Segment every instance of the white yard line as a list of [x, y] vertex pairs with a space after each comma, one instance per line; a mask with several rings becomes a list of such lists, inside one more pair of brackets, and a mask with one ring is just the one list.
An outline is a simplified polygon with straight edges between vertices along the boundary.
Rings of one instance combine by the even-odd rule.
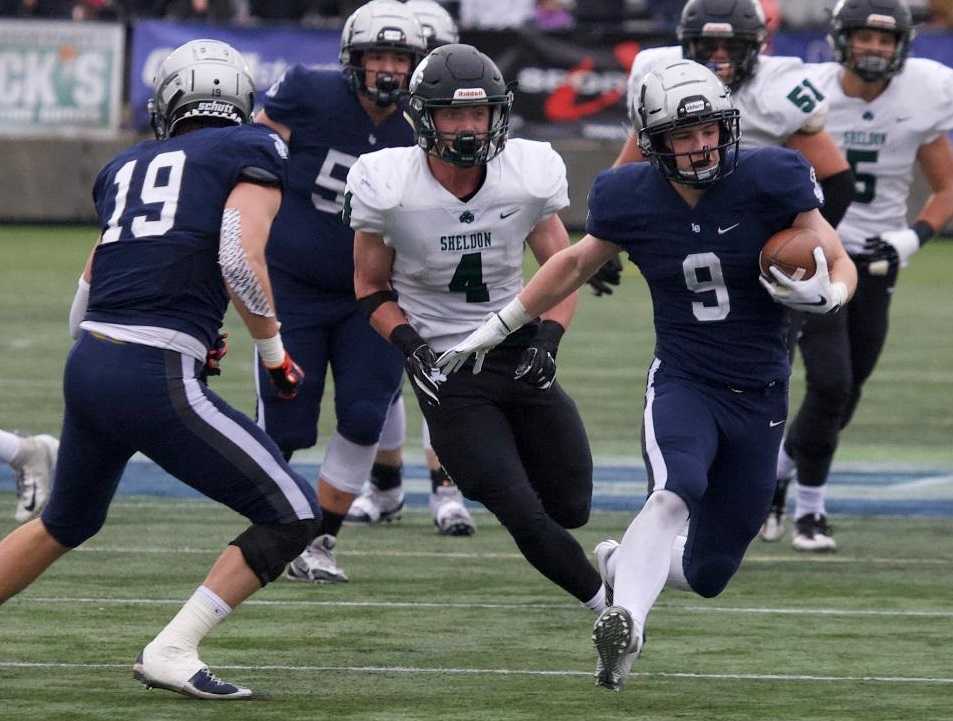
[[[290, 608], [313, 607], [419, 609], [501, 609], [510, 611], [519, 610], [555, 610], [578, 611], [581, 606], [570, 603], [512, 603], [466, 602], [376, 601], [358, 601], [274, 600], [252, 598], [244, 602], [242, 606], [283, 607]], [[928, 618], [953, 618], [953, 609], [924, 610], [887, 609], [785, 608], [761, 607], [731, 607], [661, 603], [654, 608], [693, 614], [789, 615], [810, 616]], [[24, 595], [11, 599], [10, 603], [51, 604], [124, 605], [140, 606], [167, 605], [180, 606], [182, 599], [150, 599], [128, 598], [36, 596]]]
[[[487, 668], [455, 668], [384, 666], [318, 666], [266, 665], [256, 666], [223, 664], [214, 666], [218, 670], [259, 672], [264, 671], [274, 671], [304, 673], [326, 672], [400, 674], [441, 674], [458, 675], [592, 677], [592, 672], [576, 670], [542, 670]], [[632, 677], [753, 681], [771, 681], [833, 683], [923, 684], [953, 684], [953, 678], [943, 677], [859, 676], [832, 676], [785, 674], [728, 674], [677, 672], [633, 672]], [[15, 669], [47, 669], [124, 670], [130, 667], [130, 663], [78, 663], [0, 661], [0, 668]]]

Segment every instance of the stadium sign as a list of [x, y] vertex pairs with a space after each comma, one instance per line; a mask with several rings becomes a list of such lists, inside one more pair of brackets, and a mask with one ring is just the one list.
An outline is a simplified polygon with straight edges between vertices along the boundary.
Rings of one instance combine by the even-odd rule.
[[0, 134], [41, 136], [112, 135], [118, 130], [120, 112], [124, 30], [119, 24], [2, 20], [0, 24]]

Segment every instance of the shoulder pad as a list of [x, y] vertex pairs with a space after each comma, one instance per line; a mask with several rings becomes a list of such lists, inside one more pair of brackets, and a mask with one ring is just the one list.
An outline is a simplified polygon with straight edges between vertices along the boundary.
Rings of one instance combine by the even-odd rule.
[[562, 158], [549, 142], [533, 141], [522, 139], [513, 139], [508, 141], [503, 154], [512, 171], [523, 180], [522, 184], [529, 195], [535, 198], [548, 199], [560, 192], [560, 189], [567, 187], [566, 167]]
[[347, 176], [347, 190], [368, 206], [380, 211], [390, 210], [398, 205], [407, 186], [407, 175], [412, 163], [411, 152], [416, 152], [417, 147], [389, 148], [361, 155], [351, 168]]

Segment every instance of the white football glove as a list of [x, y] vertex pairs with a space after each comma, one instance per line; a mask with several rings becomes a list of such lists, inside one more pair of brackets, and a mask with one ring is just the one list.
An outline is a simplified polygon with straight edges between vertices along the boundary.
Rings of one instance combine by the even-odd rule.
[[480, 373], [487, 352], [495, 347], [507, 337], [511, 331], [505, 324], [497, 313], [491, 313], [485, 319], [483, 324], [462, 341], [452, 348], [444, 352], [436, 361], [436, 365], [445, 375], [455, 372], [466, 363], [471, 354], [475, 355], [475, 362], [473, 368], [473, 374]]
[[787, 276], [776, 267], [772, 265], [769, 270], [775, 279], [774, 283], [763, 276], [759, 277], [760, 282], [775, 301], [798, 311], [820, 314], [826, 314], [836, 310], [847, 301], [847, 289], [845, 284], [840, 282], [831, 283], [826, 258], [821, 247], [816, 247], [813, 252], [816, 264], [815, 273], [807, 281]]
[[920, 247], [920, 240], [915, 230], [911, 228], [901, 230], [887, 231], [880, 234], [880, 239], [894, 248], [898, 257], [900, 268], [906, 267], [910, 258]]

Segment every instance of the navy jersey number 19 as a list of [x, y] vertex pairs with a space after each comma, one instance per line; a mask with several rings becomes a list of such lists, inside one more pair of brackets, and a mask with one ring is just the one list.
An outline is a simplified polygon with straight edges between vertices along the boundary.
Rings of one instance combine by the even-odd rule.
[[[186, 157], [185, 151], [177, 150], [158, 154], [147, 166], [140, 193], [142, 205], [161, 204], [158, 219], [151, 220], [145, 215], [137, 215], [131, 221], [129, 229], [135, 238], [161, 236], [173, 228], [178, 203]], [[138, 161], [130, 160], [116, 172], [113, 183], [117, 186], [114, 210], [107, 223], [107, 228], [102, 235], [102, 243], [119, 241], [123, 229], [120, 223], [127, 204], [127, 198]], [[166, 182], [160, 186], [157, 182], [162, 169], [168, 169]]]

